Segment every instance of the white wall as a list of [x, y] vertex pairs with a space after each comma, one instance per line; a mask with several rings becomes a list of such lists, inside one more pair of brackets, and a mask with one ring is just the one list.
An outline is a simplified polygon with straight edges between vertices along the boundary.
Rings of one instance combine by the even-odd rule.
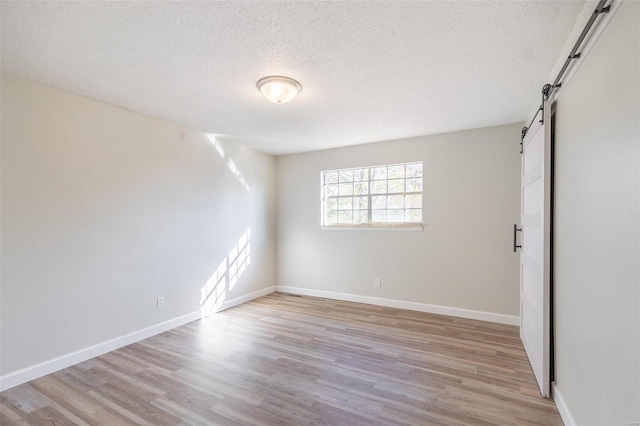
[[640, 194], [640, 130], [639, 51], [640, 4], [634, 0], [621, 5], [605, 32], [566, 86], [557, 103], [555, 253], [556, 385], [570, 415], [578, 425], [625, 425], [640, 421], [640, 303]]
[[[519, 316], [519, 300], [518, 255], [512, 252], [512, 225], [519, 222], [520, 178], [519, 136], [522, 124], [503, 126], [277, 157], [278, 187], [278, 285], [429, 304], [515, 316]], [[320, 174], [323, 170], [405, 162], [424, 161], [423, 219], [426, 225], [423, 232], [321, 230], [320, 225]], [[374, 277], [382, 277], [382, 288], [374, 287]]]
[[[1, 359], [0, 371], [3, 375], [190, 313], [200, 311], [201, 290], [244, 232], [250, 229], [251, 263], [232, 290], [225, 293], [228, 300], [275, 285], [275, 157], [236, 144], [222, 143], [223, 159], [206, 135], [10, 75], [2, 74], [2, 136], [1, 179], [2, 184]], [[248, 184], [248, 191], [229, 165], [231, 159]], [[165, 296], [165, 308], [156, 309], [156, 296]]]

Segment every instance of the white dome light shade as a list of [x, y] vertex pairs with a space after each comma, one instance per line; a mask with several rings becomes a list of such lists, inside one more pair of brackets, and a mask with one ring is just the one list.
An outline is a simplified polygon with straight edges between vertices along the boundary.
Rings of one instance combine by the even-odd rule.
[[299, 82], [290, 78], [282, 76], [269, 76], [261, 79], [257, 82], [257, 87], [264, 96], [271, 102], [280, 104], [289, 102], [303, 89]]

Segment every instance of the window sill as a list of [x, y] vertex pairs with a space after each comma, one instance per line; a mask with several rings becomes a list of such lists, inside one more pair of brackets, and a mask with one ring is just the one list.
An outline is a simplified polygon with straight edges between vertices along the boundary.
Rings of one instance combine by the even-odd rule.
[[381, 225], [343, 225], [321, 226], [321, 230], [326, 231], [424, 231], [424, 223], [414, 223], [412, 224]]

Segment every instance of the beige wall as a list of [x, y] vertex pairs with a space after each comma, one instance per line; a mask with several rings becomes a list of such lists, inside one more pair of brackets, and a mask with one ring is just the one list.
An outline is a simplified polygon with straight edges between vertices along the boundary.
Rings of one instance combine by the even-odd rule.
[[[2, 375], [199, 310], [202, 288], [245, 231], [250, 228], [251, 264], [226, 298], [231, 299], [275, 284], [275, 158], [239, 145], [222, 143], [224, 159], [205, 135], [37, 83], [2, 74], [2, 136], [1, 179], [2, 188], [1, 355], [0, 371]], [[228, 166], [231, 159], [248, 184], [248, 191]], [[156, 309], [156, 296], [165, 297], [165, 308]]]
[[[518, 255], [512, 252], [512, 225], [519, 222], [520, 171], [519, 139], [521, 124], [503, 126], [278, 157], [278, 285], [375, 297], [519, 316], [519, 300]], [[424, 231], [413, 231], [325, 230], [320, 229], [320, 172], [324, 170], [413, 161], [424, 161]], [[382, 278], [382, 287], [374, 287], [374, 277]]]
[[625, 425], [640, 421], [640, 303], [640, 210], [639, 183], [640, 129], [639, 52], [640, 4], [634, 0], [621, 5], [605, 32], [567, 85], [557, 102], [555, 255], [556, 385], [575, 422], [580, 425]]

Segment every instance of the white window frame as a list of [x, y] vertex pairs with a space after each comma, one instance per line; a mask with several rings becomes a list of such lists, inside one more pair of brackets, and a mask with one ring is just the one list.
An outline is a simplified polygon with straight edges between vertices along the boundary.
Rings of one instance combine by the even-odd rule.
[[[380, 230], [403, 231], [415, 231], [424, 229], [424, 165], [423, 161], [414, 161], [410, 162], [374, 165], [325, 170], [321, 171], [320, 176], [321, 206], [321, 210], [320, 225], [323, 230]], [[353, 194], [352, 197], [363, 196], [368, 198], [367, 205], [368, 223], [355, 223], [343, 224], [337, 223], [325, 224], [325, 203], [328, 198], [340, 198], [340, 195], [328, 197], [325, 192], [325, 173], [362, 169], [366, 168], [369, 169], [380, 167], [403, 166], [412, 164], [421, 164], [423, 170], [422, 177], [422, 191], [416, 192], [379, 193], [371, 194], [371, 180], [370, 169], [367, 182], [369, 185], [368, 193], [360, 195]], [[372, 196], [379, 196], [408, 195], [421, 195], [422, 203], [420, 208], [422, 213], [422, 222], [372, 222]], [[405, 174], [405, 180], [407, 179]]]

